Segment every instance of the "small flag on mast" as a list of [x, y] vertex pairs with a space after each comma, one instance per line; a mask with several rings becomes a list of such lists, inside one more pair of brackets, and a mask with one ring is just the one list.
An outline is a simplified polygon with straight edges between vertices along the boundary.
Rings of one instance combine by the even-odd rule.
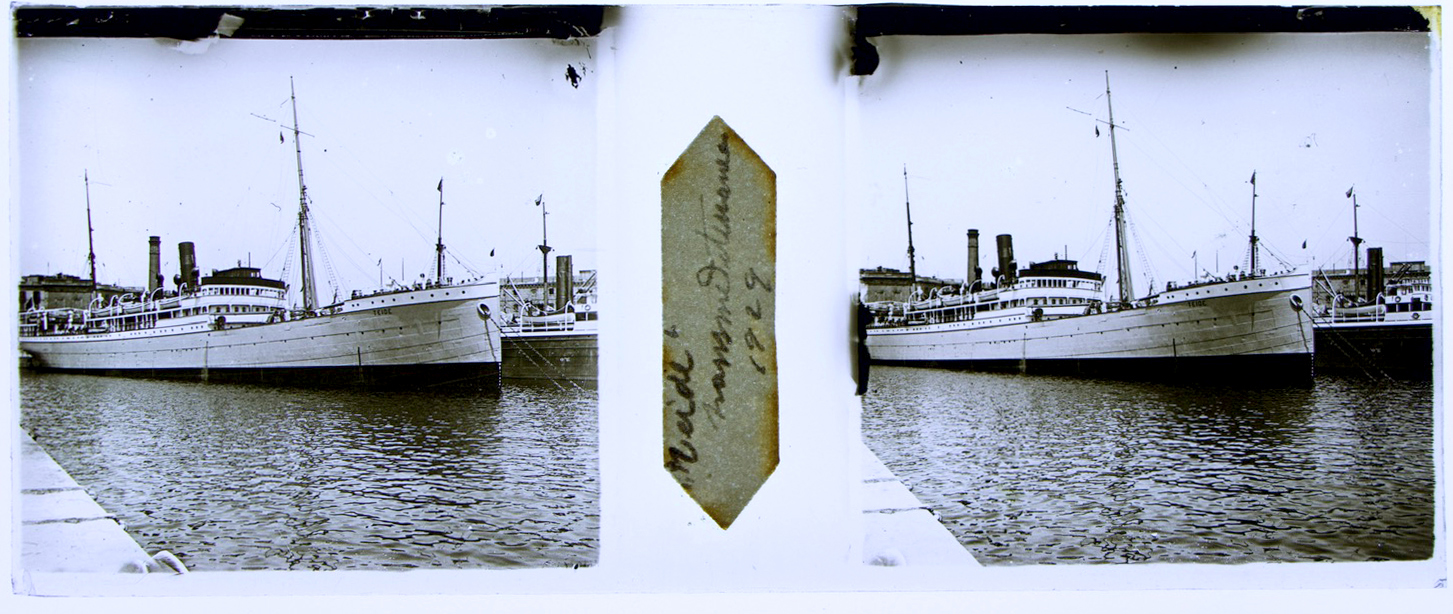
[[1349, 189], [1346, 193], [1346, 197], [1350, 198], [1352, 197], [1355, 186], [1351, 187], [1349, 187]]
[[536, 206], [540, 206], [542, 202], [543, 196], [543, 194], [536, 198], [538, 199], [534, 202]]
[[1250, 180], [1250, 183], [1254, 186], [1256, 182], [1256, 171], [1253, 171], [1253, 173]]
[[440, 193], [442, 193], [443, 178], [441, 176], [441, 179], [439, 183], [437, 188]]

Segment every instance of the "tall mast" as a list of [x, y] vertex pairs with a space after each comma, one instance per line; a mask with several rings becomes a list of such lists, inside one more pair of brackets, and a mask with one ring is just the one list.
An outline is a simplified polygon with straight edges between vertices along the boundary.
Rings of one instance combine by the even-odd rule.
[[442, 221], [444, 201], [442, 194], [443, 179], [442, 176], [438, 186], [439, 195], [439, 220], [438, 241], [436, 245], [437, 259], [436, 273], [437, 272], [436, 282], [441, 285], [444, 283], [445, 267], [445, 257], [444, 259], [445, 248], [442, 242]]
[[303, 172], [296, 104], [295, 88], [290, 76], [290, 95], [294, 122], [293, 129], [298, 172], [300, 195], [299, 222], [300, 270], [304, 311], [312, 311], [317, 308], [313, 264], [311, 260], [310, 229], [306, 191]]
[[97, 295], [96, 257], [94, 252], [93, 233], [94, 235], [89, 194], [89, 186], [88, 169], [84, 174], [88, 230], [88, 260], [90, 271], [90, 281], [91, 299], [94, 300]]
[[[547, 219], [547, 211], [543, 201], [543, 195], [539, 195], [535, 204], [541, 207], [542, 215], [542, 242], [538, 247], [542, 254], [542, 297], [548, 298], [549, 279], [548, 278], [548, 255], [552, 248], [548, 246]], [[548, 304], [548, 300], [544, 301]]]
[[1362, 273], [1360, 269], [1360, 245], [1364, 240], [1359, 236], [1357, 220], [1357, 206], [1355, 191], [1355, 185], [1347, 191], [1347, 196], [1353, 200], [1354, 233], [1349, 239], [1353, 246], [1354, 265], [1353, 269], [1354, 285], [1354, 296], [1362, 296]]
[[905, 204], [907, 219], [908, 249], [908, 254], [911, 283], [910, 288], [912, 297], [918, 295], [918, 288], [916, 272], [915, 254], [913, 245], [912, 236], [911, 206], [909, 200], [908, 181], [908, 177], [905, 163], [904, 168]]
[[1115, 129], [1116, 125], [1113, 119], [1113, 107], [1111, 103], [1110, 81], [1106, 70], [1106, 83], [1107, 107], [1109, 114], [1109, 130], [1112, 147], [1112, 161], [1114, 174], [1115, 192], [1114, 220], [1116, 237], [1117, 265], [1119, 300], [1122, 305], [1131, 304], [1133, 291], [1132, 274], [1130, 267], [1125, 223], [1123, 187], [1119, 172], [1118, 159], [1118, 151], [1116, 146]]
[[1255, 232], [1255, 221], [1256, 181], [1255, 183], [1256, 174], [1254, 170], [1250, 182], [1252, 186], [1251, 228], [1250, 239], [1250, 274], [1254, 275], [1258, 274], [1258, 238]]

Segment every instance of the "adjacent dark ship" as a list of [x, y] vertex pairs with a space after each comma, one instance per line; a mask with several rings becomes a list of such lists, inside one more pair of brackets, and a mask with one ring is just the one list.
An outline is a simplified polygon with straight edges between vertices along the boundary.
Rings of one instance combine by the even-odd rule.
[[[503, 377], [508, 380], [521, 381], [595, 383], [598, 378], [598, 323], [596, 277], [591, 271], [577, 287], [572, 256], [557, 255], [554, 279], [550, 278], [548, 265], [551, 248], [548, 243], [545, 207], [542, 196], [536, 203], [542, 211], [542, 242], [538, 247], [542, 254], [542, 273], [539, 285], [505, 281], [503, 293], [504, 314], [501, 322], [503, 342]], [[538, 290], [538, 295], [532, 299], [530, 290]]]
[[1391, 279], [1386, 278], [1382, 248], [1367, 248], [1367, 265], [1365, 269], [1358, 265], [1361, 239], [1357, 234], [1355, 193], [1349, 189], [1348, 196], [1354, 199], [1354, 234], [1349, 238], [1354, 248], [1353, 286], [1350, 292], [1339, 292], [1324, 271], [1318, 278], [1319, 288], [1325, 288], [1326, 298], [1313, 308], [1317, 354], [1314, 362], [1318, 372], [1418, 379], [1431, 379], [1433, 375], [1433, 339], [1434, 323], [1437, 318], [1430, 275], [1425, 277], [1407, 272], [1408, 263], [1394, 271]]
[[[370, 294], [355, 292], [349, 299], [321, 306], [314, 286], [308, 198], [303, 178], [301, 146], [297, 145], [300, 199], [299, 224], [301, 308], [288, 307], [286, 282], [264, 277], [259, 269], [241, 265], [199, 276], [191, 243], [180, 244], [181, 270], [175, 292], [159, 287], [159, 239], [151, 238], [151, 287], [138, 295], [113, 296], [105, 302], [96, 296], [86, 308], [30, 309], [20, 313], [19, 344], [31, 368], [114, 375], [193, 378], [202, 380], [379, 388], [420, 389], [440, 387], [498, 388], [502, 345], [499, 327], [491, 321], [499, 312], [499, 287], [493, 279], [477, 278], [456, 283], [444, 275], [442, 233], [439, 244], [439, 265], [437, 279]], [[294, 96], [294, 138], [299, 134]], [[91, 283], [95, 289], [93, 249]]]

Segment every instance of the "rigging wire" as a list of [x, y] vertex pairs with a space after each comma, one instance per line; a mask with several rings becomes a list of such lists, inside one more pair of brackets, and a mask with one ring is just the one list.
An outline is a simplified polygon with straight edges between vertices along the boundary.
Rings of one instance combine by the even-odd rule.
[[[411, 215], [411, 210], [400, 205], [397, 196], [391, 188], [377, 185], [377, 181], [364, 181], [380, 176], [376, 172], [362, 177], [340, 164], [337, 156], [315, 155], [311, 159], [324, 162], [328, 169], [349, 180], [369, 198], [409, 226], [423, 243], [433, 248], [435, 237], [421, 229], [416, 215]], [[356, 274], [367, 280], [376, 280], [378, 272], [373, 270], [375, 259], [370, 251], [361, 247], [351, 235], [322, 209], [316, 208], [313, 199], [309, 198], [312, 216], [329, 224], [328, 239], [335, 242], [334, 247], [345, 246], [340, 255], [350, 268], [350, 279]], [[348, 157], [361, 169], [367, 170], [369, 166], [351, 149], [340, 142], [317, 136], [331, 133], [328, 118], [308, 114], [306, 109], [301, 109], [308, 124], [323, 128], [307, 135], [314, 139], [314, 148]], [[328, 282], [336, 292], [340, 291], [338, 271], [333, 264], [321, 233], [314, 230], [319, 252], [323, 252], [325, 270], [329, 276]], [[504, 269], [493, 261], [487, 266], [479, 266], [460, 253], [453, 250], [446, 250], [452, 260], [477, 278], [481, 270]], [[288, 268], [294, 256], [291, 252], [296, 250], [296, 223], [288, 237]], [[525, 255], [516, 262], [513, 270], [527, 270], [531, 263]], [[360, 264], [356, 254], [367, 254], [368, 266]], [[278, 106], [285, 107], [290, 103], [286, 97]], [[392, 274], [388, 277], [396, 283], [405, 283], [410, 280], [394, 280]], [[333, 238], [341, 235], [345, 242], [340, 242]], [[268, 262], [276, 260], [275, 253]]]
[[480, 273], [473, 267], [459, 258], [452, 250], [446, 250], [446, 254], [450, 257], [453, 258], [455, 262], [464, 268], [472, 276], [476, 278], [480, 277]]
[[1426, 249], [1430, 244], [1426, 234], [1421, 238], [1400, 225], [1394, 220], [1384, 214], [1380, 208], [1375, 207], [1371, 210], [1380, 217], [1396, 227], [1412, 239], [1412, 243], [1419, 245]]
[[[1233, 230], [1240, 232], [1246, 231], [1248, 225], [1234, 214], [1227, 213], [1228, 208], [1217, 192], [1202, 180], [1200, 184], [1205, 194], [1209, 194], [1217, 203], [1202, 196], [1202, 190], [1194, 190], [1168, 168], [1160, 163], [1160, 156], [1154, 155], [1144, 148], [1137, 139], [1132, 138], [1128, 141], [1149, 160], [1163, 171], [1165, 175], [1179, 185], [1196, 200], [1227, 221]], [[1157, 143], [1161, 149], [1191, 175], [1195, 176], [1194, 170], [1179, 157], [1173, 148], [1166, 147], [1163, 141], [1152, 130], [1141, 130]], [[1258, 243], [1284, 268], [1294, 268], [1287, 256], [1274, 248], [1272, 244], [1264, 240]], [[1182, 253], [1186, 251], [1164, 227], [1152, 216], [1149, 221]], [[1243, 263], [1249, 266], [1250, 250], [1249, 245], [1243, 257]], [[1163, 246], [1156, 245], [1159, 250], [1166, 251]], [[1323, 232], [1323, 236], [1330, 232], [1329, 228]], [[1195, 272], [1191, 279], [1195, 279], [1199, 272]], [[1172, 262], [1179, 262], [1178, 258], [1172, 258]]]
[[337, 275], [327, 251], [326, 246], [326, 242], [323, 238], [321, 225], [313, 228], [313, 232], [315, 240], [316, 250], [322, 257], [324, 264], [324, 269], [326, 276], [325, 280], [333, 291], [333, 302], [336, 303], [341, 292], [341, 290]]
[[[375, 186], [388, 193], [389, 199], [382, 198], [370, 184], [364, 182], [348, 169], [338, 164], [329, 156], [320, 156], [332, 168], [345, 176], [377, 203], [406, 223], [428, 245], [433, 246], [434, 237], [420, 228], [418, 217], [410, 213], [409, 209], [398, 202], [398, 197], [389, 186]], [[326, 151], [339, 153], [351, 159], [370, 178], [379, 177], [383, 175], [374, 171], [349, 148], [336, 140], [328, 140], [323, 148]], [[320, 134], [347, 134], [350, 132], [333, 130], [327, 118], [310, 117], [308, 122], [321, 125]]]
[[[284, 250], [285, 257], [280, 278], [285, 284], [288, 290], [292, 291], [291, 276], [291, 271], [293, 262], [293, 258], [296, 251], [297, 232], [292, 232]], [[298, 229], [295, 222], [294, 230]]]
[[[1142, 260], [1148, 257], [1149, 246], [1158, 250], [1165, 260], [1172, 262], [1176, 268], [1182, 272], [1186, 270], [1180, 255], [1193, 250], [1186, 250], [1175, 241], [1174, 237], [1156, 222], [1153, 216], [1149, 216], [1151, 223], [1160, 230], [1160, 234], [1152, 233], [1149, 241], [1144, 240], [1137, 233], [1134, 237], [1139, 249], [1142, 253]], [[1169, 250], [1157, 240], [1162, 237], [1170, 241], [1178, 251]], [[1147, 216], [1137, 216], [1137, 219], [1142, 219]], [[1194, 273], [1188, 278], [1194, 280]]]
[[[429, 245], [433, 245], [434, 237], [422, 230], [415, 221], [402, 206], [379, 197], [372, 189], [347, 170], [327, 159], [329, 165], [353, 182], [355, 186], [392, 214], [409, 226], [419, 238]], [[346, 154], [361, 166], [364, 166], [361, 160], [345, 150]], [[390, 196], [394, 196], [391, 189], [384, 188], [389, 192]]]
[[[1284, 258], [1280, 252], [1268, 244], [1261, 247], [1269, 254], [1285, 269], [1289, 269], [1294, 268], [1289, 262], [1287, 258]], [[1258, 243], [1265, 243], [1264, 241]]]
[[1110, 231], [1110, 225], [1107, 221], [1106, 227], [1102, 229], [1101, 234], [1085, 244], [1086, 246], [1076, 260], [1079, 262], [1085, 262], [1095, 245], [1102, 245], [1102, 254], [1106, 234]]
[[480, 268], [467, 258], [463, 256], [457, 251], [446, 247], [446, 254], [457, 263], [473, 274], [477, 275], [477, 270]]
[[[1106, 277], [1108, 254], [1110, 250], [1110, 245], [1113, 241], [1112, 235], [1114, 222], [1112, 217], [1112, 219], [1107, 220], [1105, 229], [1101, 234], [1102, 239], [1101, 244], [1101, 250], [1095, 271], [1100, 273], [1102, 277]], [[1108, 300], [1109, 284], [1102, 284], [1101, 288], [1103, 296]]]
[[[1337, 225], [1334, 221], [1330, 221], [1322, 225], [1322, 233], [1314, 239], [1309, 240], [1309, 244], [1315, 246], [1320, 246], [1334, 243], [1341, 246], [1345, 241], [1340, 240], [1333, 242], [1327, 241], [1329, 235], [1340, 234]], [[1351, 254], [1347, 249], [1341, 249], [1334, 253], [1330, 262], [1334, 262], [1338, 259]]]
[[[275, 249], [260, 268], [264, 270], [268, 269], [271, 265], [284, 250], [290, 250], [292, 241], [288, 241], [279, 244], [279, 248]], [[293, 228], [296, 232], [297, 225], [295, 222]]]
[[[1148, 288], [1147, 295], [1154, 294], [1155, 282], [1156, 278], [1159, 277], [1158, 271], [1152, 266], [1147, 256], [1145, 247], [1146, 243], [1139, 235], [1137, 225], [1134, 221], [1130, 219], [1127, 212], [1126, 219], [1126, 223], [1130, 230], [1131, 238], [1131, 243], [1135, 248], [1135, 252], [1139, 257], [1142, 270], [1146, 272], [1148, 280]], [[1134, 297], [1133, 287], [1131, 296]]]
[[[286, 209], [275, 202], [268, 201], [269, 205], [275, 209], [275, 214], [269, 231], [268, 244], [278, 246], [264, 262], [262, 269], [266, 270], [276, 261], [279, 254], [285, 254], [284, 268], [280, 279], [287, 281], [288, 266], [298, 233], [298, 222], [295, 209], [290, 207]], [[273, 182], [271, 194], [286, 194], [297, 191], [295, 187], [289, 188], [288, 183], [295, 182], [296, 172], [292, 156], [288, 155], [285, 165], [281, 156], [274, 160]], [[279, 229], [287, 229], [280, 238], [277, 233]]]
[[[314, 160], [322, 160], [329, 169], [348, 179], [355, 186], [395, 217], [404, 221], [422, 241], [433, 247], [434, 238], [426, 235], [406, 209], [398, 205], [396, 196], [391, 189], [384, 187], [391, 199], [382, 198], [373, 187], [361, 180], [353, 171], [336, 163], [333, 156], [314, 156]], [[374, 280], [376, 272], [368, 270], [376, 259], [370, 251], [361, 247], [346, 229], [329, 216], [323, 208], [313, 208], [312, 214], [330, 225], [329, 237], [341, 236], [357, 253], [368, 256], [369, 266], [365, 267], [345, 249], [341, 256], [363, 280]], [[341, 292], [338, 275], [320, 232], [316, 235], [318, 246], [325, 259], [325, 268], [330, 277], [329, 281], [336, 293]], [[323, 151], [340, 152], [355, 162], [359, 167], [367, 170], [368, 166], [348, 148], [340, 146], [336, 141], [327, 141], [319, 145]], [[320, 134], [330, 134], [329, 123], [314, 117], [308, 117], [310, 124], [317, 123], [323, 126]], [[373, 283], [365, 283], [360, 287], [370, 287]], [[408, 280], [393, 280], [397, 283], [404, 283]], [[368, 175], [376, 178], [377, 173]]]
[[[308, 197], [312, 217], [324, 223], [314, 224], [313, 237], [316, 251], [322, 256], [326, 281], [334, 293], [335, 303], [344, 290], [328, 247], [334, 236], [342, 236], [346, 242], [342, 253], [343, 261], [365, 280], [375, 280], [375, 271], [370, 270], [374, 261], [373, 254], [359, 245], [327, 212], [325, 208], [319, 208], [313, 198]], [[348, 179], [358, 188], [396, 217], [403, 220], [422, 239], [432, 246], [433, 238], [426, 236], [404, 208], [398, 206], [392, 190], [384, 187], [394, 202], [380, 197], [373, 188], [348, 169], [336, 164], [333, 156], [314, 155], [311, 159], [324, 161], [331, 170]], [[285, 254], [281, 278], [286, 282], [290, 279], [298, 245], [298, 221], [294, 220], [283, 246], [273, 253], [264, 266], [270, 266], [280, 252]], [[348, 149], [332, 142], [317, 145], [324, 153], [331, 149], [345, 154], [362, 168], [368, 167]], [[367, 255], [371, 265], [364, 268], [347, 248], [349, 245], [358, 253]], [[453, 259], [478, 278], [476, 268], [451, 252]], [[308, 122], [322, 124], [325, 129], [319, 133], [327, 133], [328, 123], [314, 116], [308, 118]], [[406, 284], [408, 280], [396, 280], [388, 276], [395, 285]], [[286, 98], [277, 106], [284, 107], [289, 105], [291, 98]], [[273, 123], [279, 123], [263, 116], [256, 116]], [[288, 166], [292, 167], [294, 162], [289, 154]], [[329, 226], [327, 233], [323, 232], [323, 225]], [[314, 134], [302, 133], [317, 140]], [[280, 211], [275, 203], [268, 203]], [[296, 170], [290, 169], [287, 176]]]
[[[330, 240], [335, 236], [340, 235], [358, 252], [368, 257], [369, 265], [361, 265], [356, 258], [352, 257], [346, 249], [341, 255], [344, 261], [351, 266], [363, 280], [373, 280], [376, 273], [371, 264], [376, 260], [371, 253], [359, 246], [348, 233], [343, 230], [341, 226], [321, 209], [317, 208], [311, 210], [316, 218], [329, 226]], [[372, 284], [366, 283], [358, 287], [368, 287]], [[321, 242], [321, 235], [317, 238]]]
[[1154, 246], [1165, 255], [1169, 256], [1178, 257], [1178, 255], [1193, 250], [1187, 250], [1176, 240], [1175, 236], [1164, 228], [1158, 221], [1155, 216], [1139, 216], [1147, 220], [1160, 232], [1151, 235], [1153, 240], [1158, 237], [1162, 237], [1169, 241], [1175, 247], [1174, 251], [1167, 249], [1157, 241]]
[[[1160, 163], [1160, 156], [1153, 154], [1141, 146], [1137, 139], [1133, 137], [1128, 140], [1134, 148], [1139, 151], [1153, 164], [1164, 171], [1165, 175], [1183, 188], [1187, 193], [1219, 215], [1235, 228], [1239, 230], [1243, 224], [1235, 214], [1227, 214], [1226, 209], [1235, 210], [1223, 201], [1218, 204], [1209, 201], [1202, 196], [1202, 191], [1194, 189], [1187, 185], [1174, 173]], [[1155, 141], [1165, 153], [1176, 161], [1189, 174], [1198, 181], [1204, 192], [1221, 201], [1219, 194], [1208, 185], [1204, 180], [1200, 180], [1193, 169], [1178, 157], [1174, 149], [1166, 146], [1155, 133], [1142, 127], [1142, 131]]]
[[[1235, 210], [1221, 199], [1219, 193], [1197, 177], [1194, 169], [1177, 154], [1175, 149], [1167, 146], [1154, 131], [1142, 126], [1140, 132], [1145, 134], [1158, 145], [1165, 155], [1170, 157], [1188, 174], [1199, 182], [1201, 189], [1193, 189], [1182, 180], [1179, 176], [1160, 162], [1163, 156], [1152, 154], [1134, 137], [1128, 139], [1131, 145], [1153, 164], [1162, 170], [1166, 176], [1180, 186], [1193, 198], [1224, 219], [1235, 231], [1242, 232], [1247, 229], [1247, 224], [1238, 216], [1233, 213], [1227, 213], [1228, 209]], [[1178, 249], [1181, 254], [1186, 251], [1175, 239], [1173, 235], [1164, 229], [1153, 216], [1149, 219]], [[1268, 244], [1268, 251], [1286, 267], [1286, 260], [1271, 249]], [[1208, 195], [1214, 200], [1208, 200], [1204, 195]]]

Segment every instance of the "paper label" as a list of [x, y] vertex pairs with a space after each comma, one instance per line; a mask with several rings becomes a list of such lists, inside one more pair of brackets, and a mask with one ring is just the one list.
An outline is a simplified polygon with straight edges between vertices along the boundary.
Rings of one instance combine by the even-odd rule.
[[775, 174], [723, 120], [715, 116], [687, 148], [662, 179], [662, 228], [664, 383], [664, 448], [666, 469], [720, 527], [729, 527], [778, 464], [778, 396], [775, 331]]

